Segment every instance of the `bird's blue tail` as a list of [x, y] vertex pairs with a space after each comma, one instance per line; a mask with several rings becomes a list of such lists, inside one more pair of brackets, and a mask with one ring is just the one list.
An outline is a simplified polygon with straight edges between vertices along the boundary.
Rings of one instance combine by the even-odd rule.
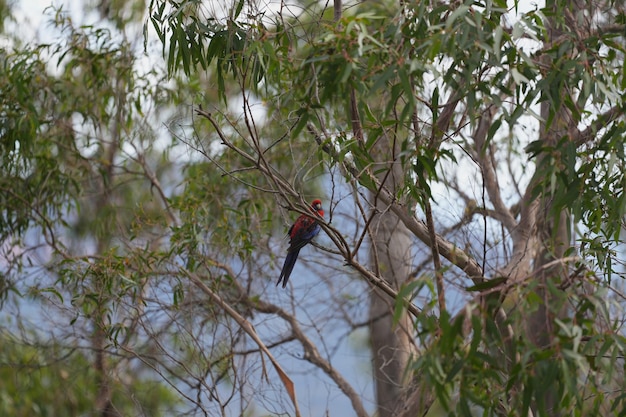
[[278, 286], [282, 280], [282, 287], [285, 288], [293, 269], [299, 254], [299, 249], [288, 252], [278, 281], [276, 285]]

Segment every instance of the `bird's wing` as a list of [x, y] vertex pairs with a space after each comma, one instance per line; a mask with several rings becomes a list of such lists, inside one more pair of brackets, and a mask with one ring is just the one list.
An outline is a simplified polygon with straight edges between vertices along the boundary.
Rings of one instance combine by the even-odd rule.
[[290, 230], [290, 246], [287, 252], [292, 252], [300, 249], [311, 241], [319, 232], [321, 228], [314, 218], [302, 215], [298, 218]]

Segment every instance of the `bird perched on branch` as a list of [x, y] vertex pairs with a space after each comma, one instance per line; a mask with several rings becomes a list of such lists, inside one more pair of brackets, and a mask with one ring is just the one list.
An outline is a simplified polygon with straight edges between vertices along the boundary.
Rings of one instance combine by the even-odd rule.
[[282, 281], [282, 288], [286, 287], [288, 281], [297, 259], [300, 249], [309, 243], [319, 232], [321, 228], [318, 222], [319, 218], [323, 218], [324, 214], [321, 200], [316, 199], [311, 202], [310, 208], [313, 215], [302, 214], [288, 230], [288, 234], [290, 238], [290, 245], [287, 251], [287, 255], [277, 283], [277, 287]]

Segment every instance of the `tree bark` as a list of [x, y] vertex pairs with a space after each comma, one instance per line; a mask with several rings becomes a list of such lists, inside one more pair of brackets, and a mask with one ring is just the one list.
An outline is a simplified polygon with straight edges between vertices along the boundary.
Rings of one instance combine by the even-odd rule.
[[[570, 247], [571, 219], [566, 209], [561, 209], [558, 213], [555, 209], [552, 194], [546, 189], [538, 202], [537, 221], [537, 239], [539, 244], [533, 264], [534, 269], [531, 275], [536, 286], [536, 293], [542, 301], [537, 310], [531, 314], [527, 323], [527, 328], [530, 339], [538, 348], [548, 349], [552, 343], [555, 331], [554, 320], [567, 314], [557, 305], [559, 296], [548, 289], [549, 283], [553, 283], [553, 288], [558, 288], [560, 283], [567, 278], [567, 265], [553, 261], [564, 258], [566, 250]], [[542, 124], [540, 130], [540, 138], [547, 147], [557, 147], [562, 139], [573, 140], [572, 132], [577, 128], [571, 112], [564, 104], [561, 108], [557, 109], [550, 125]], [[560, 416], [558, 387], [544, 392], [544, 400], [550, 416]], [[544, 45], [545, 49], [553, 48], [554, 44], [563, 35], [563, 31], [557, 22], [552, 18], [547, 23], [548, 38]], [[571, 19], [583, 5], [576, 1], [571, 3], [571, 9], [564, 15], [570, 26], [575, 27], [576, 21]], [[551, 101], [545, 101], [541, 103], [540, 113], [543, 120], [549, 120]], [[556, 162], [547, 160], [549, 156], [543, 155], [538, 158], [537, 169], [542, 171], [545, 164]], [[549, 69], [554, 65], [548, 53], [543, 55], [543, 64]], [[555, 16], [560, 14], [554, 1], [548, 1], [545, 6], [552, 8]], [[535, 178], [545, 184], [549, 184], [546, 178]]]
[[[370, 333], [376, 397], [379, 417], [390, 417], [395, 415], [395, 410], [403, 391], [405, 372], [411, 355], [414, 351], [413, 336], [413, 326], [411, 318], [406, 312], [401, 313], [399, 320], [394, 325], [394, 301], [377, 289], [373, 289], [370, 295]], [[411, 273], [411, 248], [413, 244], [410, 231], [386, 205], [372, 195], [372, 199], [376, 200], [375, 208], [376, 215], [372, 228], [372, 243], [370, 251], [372, 268], [381, 274], [393, 288], [398, 289], [407, 280]], [[389, 171], [379, 177], [384, 186], [394, 194], [403, 181], [403, 172], [400, 163], [394, 160], [394, 146], [389, 138], [382, 137], [375, 149], [375, 160], [387, 161]]]

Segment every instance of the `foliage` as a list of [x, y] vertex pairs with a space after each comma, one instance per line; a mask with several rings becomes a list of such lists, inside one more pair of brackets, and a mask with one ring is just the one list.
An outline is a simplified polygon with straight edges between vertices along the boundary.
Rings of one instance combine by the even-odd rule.
[[[96, 371], [91, 365], [89, 357], [77, 349], [65, 349], [58, 344], [44, 345], [31, 335], [28, 339], [31, 344], [25, 345], [3, 332], [0, 362], [0, 399], [0, 410], [3, 415], [18, 416], [53, 416], [90, 415], [97, 397], [97, 387], [94, 383], [97, 378]], [[116, 376], [113, 388], [113, 401], [118, 412], [122, 415], [138, 415], [162, 416], [171, 414], [177, 401], [171, 392], [158, 382], [136, 375], [130, 369], [124, 373]]]
[[[357, 416], [371, 415], [369, 389], [356, 384], [354, 372], [340, 372], [342, 338], [381, 319], [367, 310], [371, 293], [385, 296], [391, 325], [383, 339], [409, 332], [410, 345], [397, 349], [408, 357], [394, 411], [378, 407], [378, 415], [624, 415], [621, 234], [625, 209], [624, 176], [624, 10], [620, 2], [551, 2], [522, 11], [522, 3], [501, 1], [362, 3], [331, 9], [319, 2], [281, 4], [278, 11], [260, 10], [255, 2], [237, 0], [219, 12], [206, 2], [152, 0], [139, 44], [129, 33], [145, 2], [104, 2], [96, 8], [115, 25], [77, 27], [61, 9], [50, 12], [58, 40], [0, 51], [0, 207], [4, 315], [27, 304], [46, 312], [37, 330], [53, 340], [18, 351], [5, 340], [4, 366], [0, 396], [21, 399], [4, 403], [6, 413], [18, 415], [38, 407], [40, 414], [83, 413], [90, 406], [156, 415], [178, 408], [189, 414], [239, 414], [300, 412], [298, 398], [303, 391], [283, 359], [290, 356], [309, 385], [314, 375]], [[314, 197], [323, 197], [326, 213], [324, 232], [301, 262], [316, 274], [294, 278], [289, 293], [272, 289], [284, 246], [283, 229]], [[389, 225], [400, 232], [409, 275], [400, 277], [380, 259], [397, 235], [384, 235]], [[19, 375], [24, 362], [39, 368], [30, 380]], [[47, 382], [55, 378], [72, 385], [62, 394]], [[163, 63], [153, 57], [152, 41], [157, 40]], [[344, 416], [344, 408], [323, 410]]]
[[[142, 279], [132, 272], [131, 263], [137, 259], [123, 248], [122, 236], [133, 236], [146, 246], [153, 237], [149, 234], [162, 228], [166, 214], [151, 192], [161, 183], [148, 166], [158, 169], [160, 176], [168, 165], [159, 160], [162, 150], [154, 154], [155, 134], [144, 117], [167, 102], [167, 90], [151, 86], [159, 72], [137, 73], [131, 43], [118, 41], [108, 28], [75, 27], [70, 17], [61, 10], [49, 10], [53, 28], [60, 37], [56, 43], [30, 44], [12, 51], [8, 48], [1, 50], [2, 64], [0, 112], [2, 119], [1, 213], [0, 234], [3, 243], [2, 294], [5, 298], [5, 313], [31, 303], [33, 308], [56, 310], [55, 318], [40, 313], [36, 331], [17, 315], [15, 329], [26, 326], [39, 337], [53, 337], [30, 347], [18, 334], [5, 338], [2, 394], [7, 415], [74, 415], [114, 407], [124, 414], [144, 413], [158, 415], [170, 413], [177, 401], [168, 387], [155, 382], [155, 375], [139, 362], [125, 369], [130, 355], [119, 355], [125, 360], [113, 360], [107, 347], [131, 320], [119, 307], [122, 303], [139, 301]], [[91, 341], [92, 356], [79, 353], [80, 339]], [[29, 298], [8, 297], [8, 290]], [[119, 317], [126, 325], [121, 327], [112, 317]], [[141, 264], [151, 258], [143, 254]]]
[[[470, 402], [491, 414], [525, 415], [531, 409], [541, 415], [553, 406], [556, 397], [563, 412], [598, 412], [620, 401], [607, 393], [606, 382], [597, 384], [616, 362], [600, 367], [593, 342], [608, 331], [604, 346], [610, 357], [621, 356], [622, 329], [601, 327], [608, 317], [586, 306], [602, 301], [586, 294], [585, 285], [569, 284], [586, 268], [599, 274], [598, 281], [585, 274], [586, 285], [606, 288], [614, 271], [615, 245], [619, 244], [624, 208], [622, 153], [621, 104], [624, 50], [621, 29], [623, 12], [618, 4], [603, 4], [604, 10], [612, 10], [604, 22], [593, 23], [593, 12], [580, 7], [570, 14], [565, 2], [556, 2], [518, 14], [511, 24], [511, 7], [503, 1], [444, 4], [421, 2], [417, 5], [371, 4], [353, 8], [331, 22], [322, 7], [291, 19], [280, 13], [268, 26], [267, 17], [237, 4], [223, 20], [211, 19], [211, 29], [198, 30], [203, 12], [190, 3], [152, 2], [151, 22], [164, 44], [170, 72], [181, 70], [188, 75], [215, 68], [213, 76], [222, 100], [229, 100], [225, 85], [233, 79], [243, 91], [251, 91], [273, 109], [269, 113], [289, 127], [276, 143], [263, 143], [264, 132], [249, 130], [250, 140], [235, 132], [225, 143], [231, 155], [245, 160], [267, 178], [270, 191], [289, 194], [289, 188], [273, 182], [265, 166], [272, 163], [273, 147], [288, 139], [319, 147], [319, 158], [340, 169], [347, 183], [358, 182], [357, 194], [367, 190], [383, 199], [386, 190], [377, 179], [390, 172], [377, 148], [383, 140], [393, 143], [399, 152], [391, 157], [408, 173], [398, 193], [384, 201], [393, 211], [396, 197], [401, 205], [416, 201], [427, 213], [434, 185], [443, 185], [448, 194], [455, 193], [467, 202], [466, 215], [484, 214], [484, 229], [494, 220], [510, 233], [502, 249], [513, 246], [514, 256], [477, 259], [479, 263], [504, 263], [507, 275], [486, 286], [476, 275], [470, 288], [500, 294], [500, 303], [474, 305], [469, 311], [487, 311], [449, 318], [443, 311], [434, 327], [430, 319], [416, 326], [426, 336], [422, 343], [427, 350], [414, 362], [414, 372], [428, 376], [426, 384], [434, 389], [440, 401], [463, 415], [472, 414]], [[546, 290], [550, 301], [546, 315], [556, 322], [545, 329], [553, 336], [551, 348], [536, 345], [524, 335], [524, 319], [544, 308]], [[529, 188], [506, 198], [518, 198], [517, 209], [507, 207], [495, 177], [504, 175], [500, 162], [513, 157], [533, 161], [520, 171], [509, 168], [514, 186]], [[463, 176], [449, 173], [467, 163], [467, 155], [481, 172], [483, 184], [483, 207], [476, 211], [476, 200], [464, 191]], [[562, 250], [567, 256], [577, 252], [584, 261], [563, 276], [556, 275], [536, 286], [526, 280], [550, 270], [548, 261], [560, 262]], [[569, 248], [556, 234], [565, 220], [577, 224], [576, 247]], [[527, 222], [539, 229], [538, 241], [520, 236]], [[536, 271], [521, 268], [532, 263], [533, 250], [547, 255], [546, 261], [535, 259]], [[527, 124], [536, 125], [537, 136], [518, 137]], [[340, 233], [330, 227], [328, 231], [342, 252]], [[504, 367], [500, 351], [509, 343], [508, 362]], [[620, 386], [621, 376], [614, 376], [609, 385]], [[484, 383], [490, 386], [485, 392], [502, 394], [485, 398]], [[446, 256], [451, 263], [463, 268], [455, 257]], [[584, 316], [586, 327], [571, 318]], [[502, 335], [506, 327], [512, 328], [514, 336]], [[224, 173], [242, 178], [232, 170], [224, 168]], [[517, 302], [503, 312], [512, 296]], [[579, 393], [583, 387], [590, 393], [584, 398]], [[341, 252], [352, 266], [351, 254]], [[224, 125], [211, 121], [218, 132]], [[572, 297], [586, 301], [566, 303]], [[481, 245], [491, 246], [486, 236]], [[472, 330], [465, 334], [465, 322]]]

